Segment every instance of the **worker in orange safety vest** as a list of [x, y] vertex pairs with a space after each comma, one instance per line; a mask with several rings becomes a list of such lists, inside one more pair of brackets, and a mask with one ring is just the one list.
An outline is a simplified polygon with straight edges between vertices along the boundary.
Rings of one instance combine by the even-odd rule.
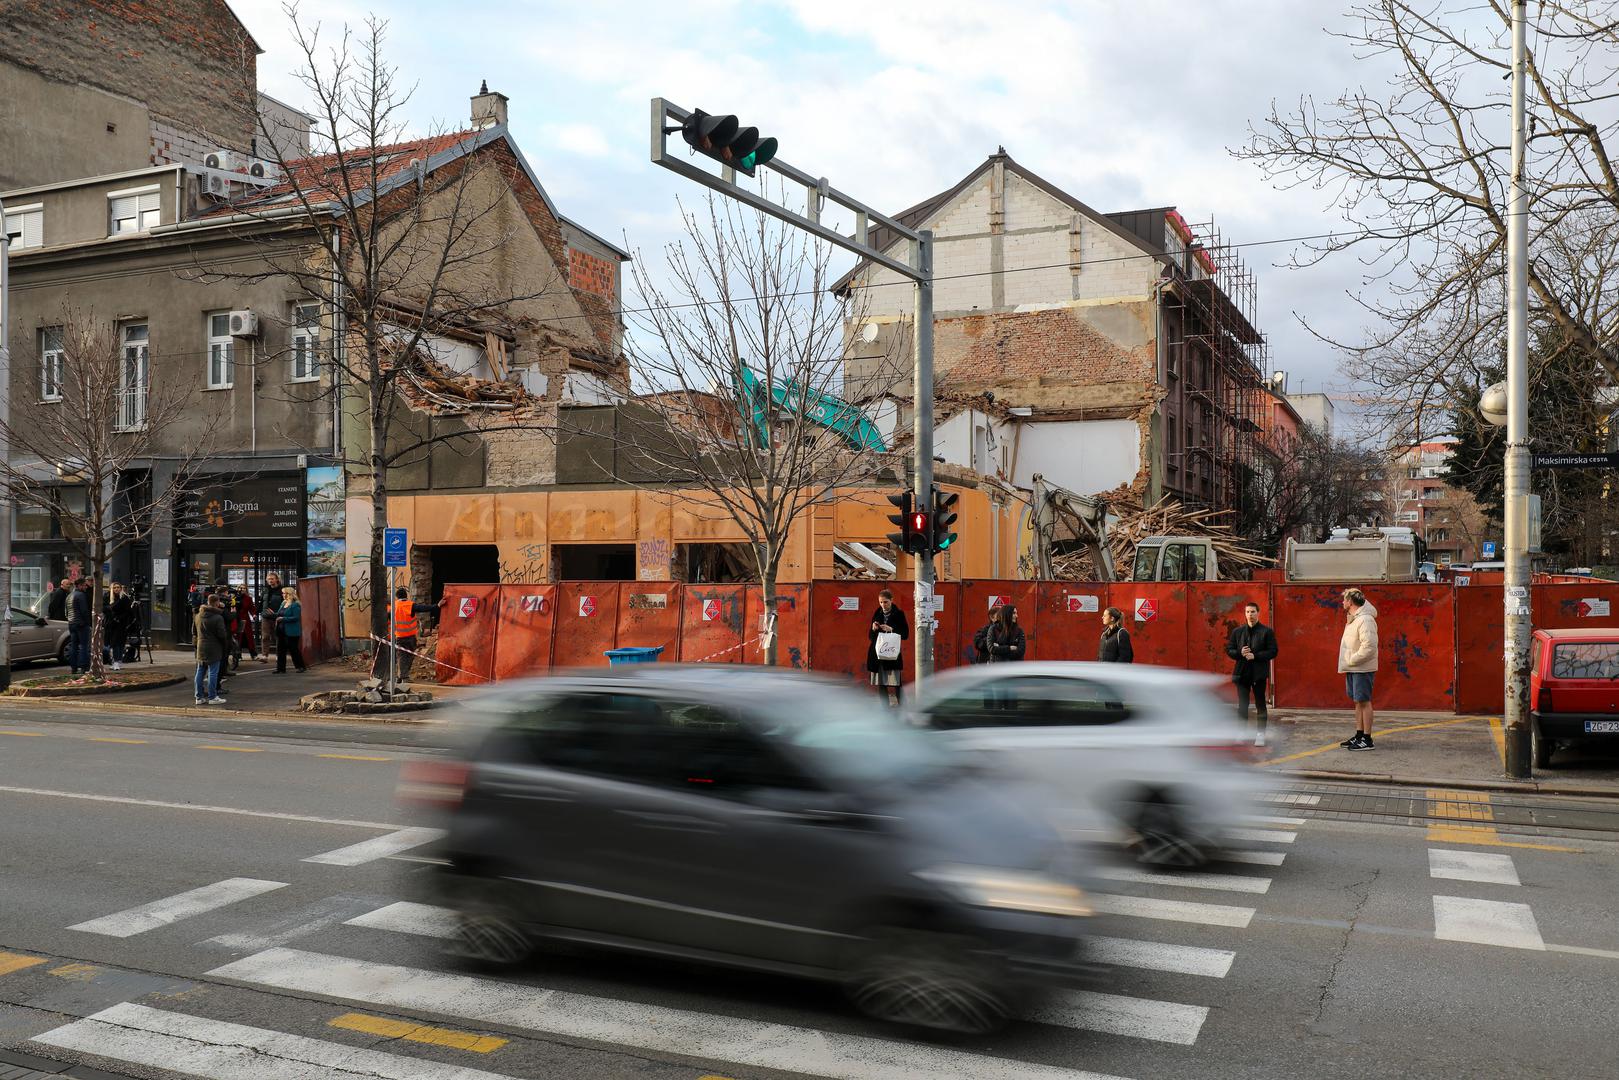
[[[396, 590], [392, 614], [394, 635], [399, 651], [397, 680], [402, 683], [408, 681], [418, 643], [419, 627], [417, 615], [427, 613], [432, 613], [437, 610], [433, 605], [411, 602], [408, 587], [400, 587]], [[383, 645], [376, 650], [372, 673], [374, 678], [387, 679], [388, 649]]]

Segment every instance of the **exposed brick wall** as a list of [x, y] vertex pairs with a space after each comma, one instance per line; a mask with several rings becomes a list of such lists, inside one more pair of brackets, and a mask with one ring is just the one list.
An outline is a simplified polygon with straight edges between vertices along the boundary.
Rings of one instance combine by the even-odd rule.
[[935, 357], [940, 383], [966, 388], [1043, 378], [1053, 383], [1088, 384], [1115, 382], [1152, 383], [1155, 351], [1152, 343], [1136, 348], [1124, 348], [1090, 325], [1075, 308], [1032, 312], [987, 314], [938, 320], [935, 325]]
[[[60, 82], [90, 85], [146, 104], [156, 118], [170, 122], [174, 128], [206, 135], [213, 143], [245, 149], [249, 146], [254, 122], [254, 96], [246, 91], [256, 80], [256, 58], [251, 40], [224, 0], [12, 0], [0, 22], [0, 56]], [[166, 138], [154, 130], [154, 147]]]
[[570, 284], [574, 289], [609, 298], [613, 298], [615, 273], [612, 263], [575, 248], [569, 248], [570, 270]]

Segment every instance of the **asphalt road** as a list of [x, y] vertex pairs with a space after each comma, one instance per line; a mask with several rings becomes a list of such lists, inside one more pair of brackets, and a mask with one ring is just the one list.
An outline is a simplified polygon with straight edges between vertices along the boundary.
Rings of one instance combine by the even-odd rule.
[[1105, 985], [990, 1039], [917, 1039], [854, 1016], [831, 989], [781, 979], [592, 955], [550, 957], [521, 978], [468, 976], [438, 959], [435, 912], [411, 905], [424, 832], [392, 800], [400, 762], [434, 752], [443, 733], [360, 725], [212, 721], [204, 731], [158, 716], [99, 716], [40, 708], [0, 711], [0, 1046], [132, 1076], [303, 1080], [330, 1077], [460, 1080], [500, 1077], [681, 1078], [810, 1075], [858, 1078], [1107, 1076], [1137, 1078], [1500, 1076], [1606, 1077], [1613, 1075], [1612, 995], [1619, 976], [1619, 921], [1612, 917], [1619, 839], [1607, 804], [1434, 791], [1382, 798], [1358, 788], [1278, 786], [1274, 813], [1241, 843], [1247, 858], [1169, 880], [1135, 880], [1122, 860], [1096, 930], [1118, 965]]

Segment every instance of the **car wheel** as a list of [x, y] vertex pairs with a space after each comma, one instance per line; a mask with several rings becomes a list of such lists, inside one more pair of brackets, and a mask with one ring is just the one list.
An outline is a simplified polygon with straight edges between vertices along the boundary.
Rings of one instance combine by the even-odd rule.
[[1129, 848], [1140, 864], [1159, 867], [1190, 868], [1202, 865], [1208, 857], [1187, 835], [1180, 813], [1174, 804], [1158, 796], [1151, 796], [1137, 803], [1131, 824], [1137, 836]]
[[56, 663], [66, 666], [69, 662], [69, 650], [70, 642], [65, 640], [60, 646], [56, 654]]
[[1534, 767], [1540, 769], [1546, 769], [1551, 768], [1555, 745], [1554, 741], [1544, 736], [1541, 731], [1538, 723], [1531, 723], [1531, 738], [1532, 756]]
[[455, 924], [446, 947], [447, 954], [465, 966], [487, 971], [508, 970], [522, 966], [534, 955], [534, 942], [522, 921], [514, 916], [511, 906], [502, 900], [505, 891], [497, 881], [469, 880], [458, 889], [454, 900]]
[[999, 967], [969, 938], [957, 935], [884, 927], [874, 932], [845, 977], [846, 991], [852, 1003], [866, 1015], [889, 1023], [971, 1035], [987, 1034], [1004, 1026], [1012, 1012], [1010, 997]]

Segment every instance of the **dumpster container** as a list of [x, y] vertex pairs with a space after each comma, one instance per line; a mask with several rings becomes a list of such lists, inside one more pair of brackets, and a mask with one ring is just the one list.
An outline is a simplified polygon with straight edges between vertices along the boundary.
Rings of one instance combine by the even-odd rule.
[[605, 650], [604, 654], [612, 665], [656, 662], [663, 651], [663, 646], [656, 647], [625, 647]]

